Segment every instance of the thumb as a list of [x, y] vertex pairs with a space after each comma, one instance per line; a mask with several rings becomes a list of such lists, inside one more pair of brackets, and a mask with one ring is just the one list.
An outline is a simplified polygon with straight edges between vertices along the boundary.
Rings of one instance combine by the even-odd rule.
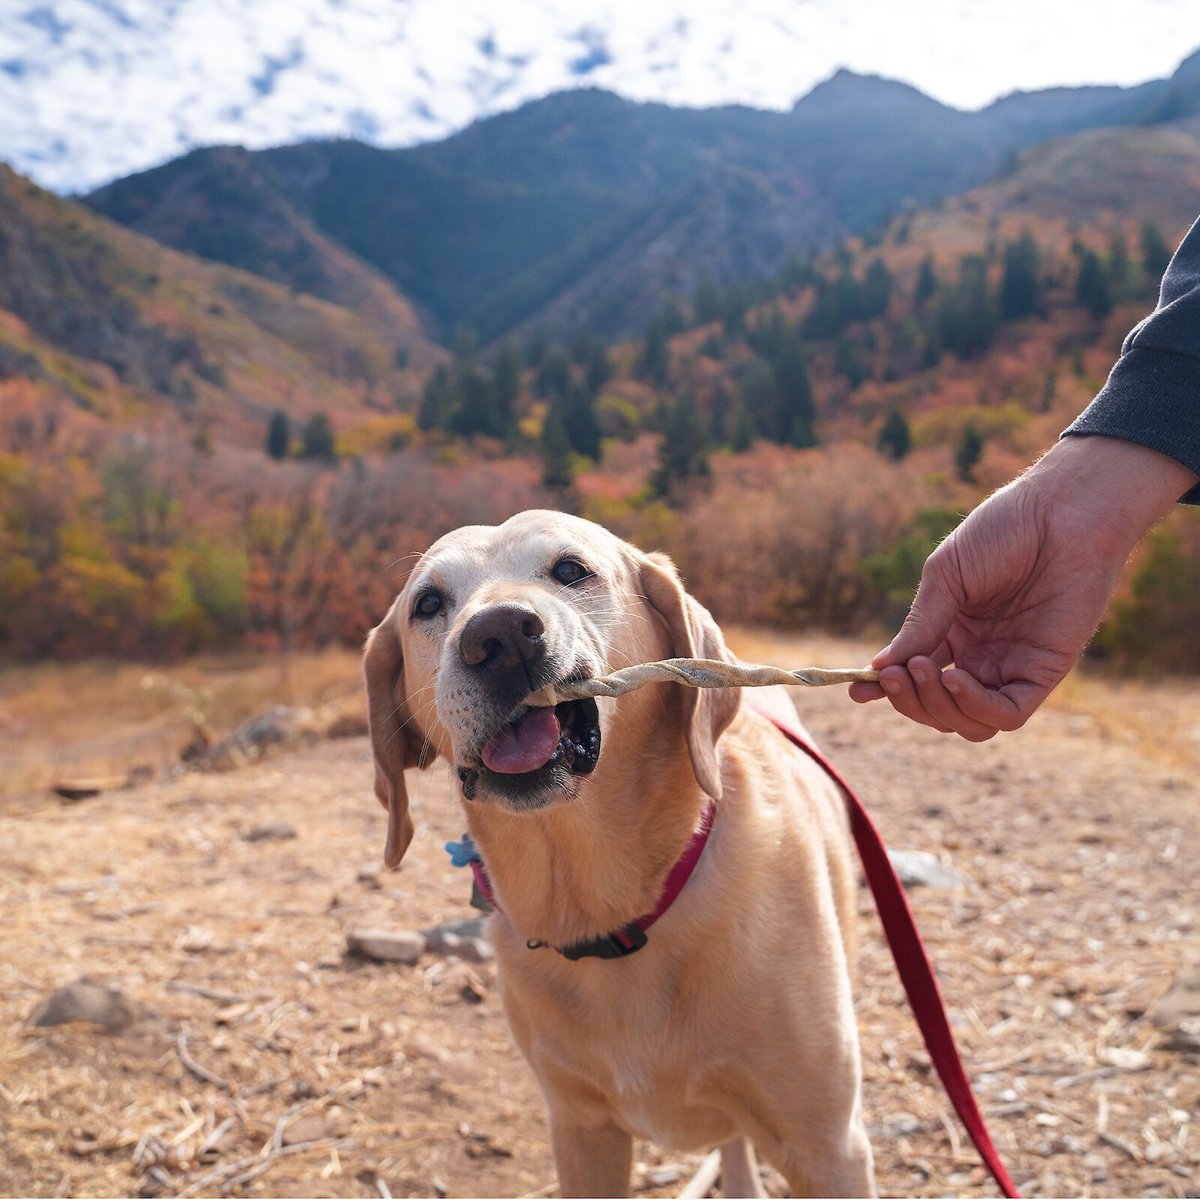
[[918, 590], [908, 614], [897, 634], [887, 646], [875, 655], [871, 662], [872, 668], [879, 669], [891, 665], [906, 663], [916, 655], [934, 657], [943, 644], [960, 610], [961, 598], [950, 585], [945, 575], [931, 557], [927, 562]]

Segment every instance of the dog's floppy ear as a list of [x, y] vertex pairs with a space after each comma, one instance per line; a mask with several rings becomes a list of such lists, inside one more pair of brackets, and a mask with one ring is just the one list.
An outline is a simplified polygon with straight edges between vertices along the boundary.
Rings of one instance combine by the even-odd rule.
[[389, 869], [398, 866], [414, 834], [404, 777], [404, 768], [419, 764], [424, 737], [411, 727], [404, 680], [403, 659], [396, 623], [399, 602], [397, 598], [387, 616], [368, 636], [364, 659], [369, 727], [375, 763], [375, 794], [389, 815], [383, 861]]
[[[663, 619], [669, 631], [672, 657], [716, 659], [731, 662], [735, 660], [726, 647], [720, 629], [708, 611], [685, 591], [669, 558], [659, 554], [641, 555], [641, 581], [643, 593], [650, 605]], [[696, 689], [682, 685], [668, 684], [681, 690], [688, 750], [694, 775], [704, 793], [720, 800], [722, 788], [716, 742], [733, 719], [740, 703], [740, 690], [732, 688]]]

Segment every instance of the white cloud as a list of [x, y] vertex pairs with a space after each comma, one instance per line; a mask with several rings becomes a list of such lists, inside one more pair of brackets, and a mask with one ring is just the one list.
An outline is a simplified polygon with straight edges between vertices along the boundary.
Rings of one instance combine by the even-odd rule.
[[733, 102], [784, 109], [839, 66], [906, 80], [946, 103], [975, 108], [1010, 90], [1099, 82], [1130, 84], [1166, 75], [1200, 43], [1200, 5], [1191, 0], [921, 0], [675, 0], [596, 0], [584, 10], [567, 0], [217, 0], [0, 0], [0, 157], [58, 189], [80, 189], [156, 163], [194, 145], [233, 140], [256, 146], [371, 130], [382, 144], [406, 144], [447, 134], [476, 118], [565, 87], [588, 83], [639, 99], [698, 106]]

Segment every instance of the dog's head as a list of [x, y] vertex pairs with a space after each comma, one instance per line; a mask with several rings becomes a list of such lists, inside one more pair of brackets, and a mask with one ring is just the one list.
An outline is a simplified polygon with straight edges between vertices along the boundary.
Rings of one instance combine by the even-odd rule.
[[[365, 665], [371, 735], [376, 765], [376, 794], [390, 815], [384, 861], [397, 866], [413, 834], [403, 774], [407, 766], [427, 765], [438, 755], [449, 758], [465, 799], [526, 813], [573, 800], [583, 788], [602, 781], [607, 767], [635, 749], [628, 723], [616, 720], [617, 700], [563, 702], [552, 708], [529, 706], [527, 698], [547, 684], [590, 678], [627, 665], [667, 657], [729, 658], [719, 630], [706, 610], [685, 593], [668, 558], [643, 553], [590, 522], [554, 511], [525, 511], [497, 527], [467, 526], [443, 537], [422, 556], [388, 614], [368, 638]], [[697, 691], [669, 683], [670, 694], [695, 779], [705, 793], [719, 798], [722, 787], [715, 744], [738, 708], [736, 690]]]

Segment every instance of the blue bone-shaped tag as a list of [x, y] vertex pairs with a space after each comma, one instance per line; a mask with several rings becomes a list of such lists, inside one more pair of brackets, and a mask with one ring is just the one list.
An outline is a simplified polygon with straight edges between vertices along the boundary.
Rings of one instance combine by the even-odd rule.
[[474, 861], [482, 861], [477, 847], [469, 834], [464, 834], [461, 841], [450, 841], [444, 844], [445, 851], [449, 854], [452, 866], [459, 868], [468, 866]]

